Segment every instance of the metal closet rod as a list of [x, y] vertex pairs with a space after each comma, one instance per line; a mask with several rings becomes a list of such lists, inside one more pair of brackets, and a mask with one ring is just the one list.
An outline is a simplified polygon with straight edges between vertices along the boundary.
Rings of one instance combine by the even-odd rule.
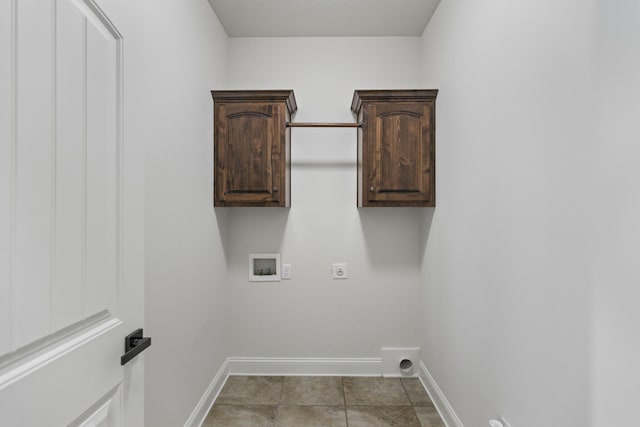
[[324, 127], [322, 128], [331, 127], [335, 127], [339, 128], [343, 127], [345, 128], [358, 127], [362, 127], [363, 123], [359, 122], [353, 123], [320, 123], [302, 122], [296, 123], [290, 122], [286, 122], [286, 127]]

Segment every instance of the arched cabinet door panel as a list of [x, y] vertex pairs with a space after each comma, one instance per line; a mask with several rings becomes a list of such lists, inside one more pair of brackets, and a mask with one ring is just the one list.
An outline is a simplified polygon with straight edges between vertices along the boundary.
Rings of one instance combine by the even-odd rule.
[[212, 91], [214, 102], [214, 206], [219, 207], [232, 206], [290, 207], [290, 130], [285, 126], [296, 109], [293, 91]]
[[354, 94], [352, 110], [363, 124], [358, 133], [358, 207], [389, 206], [405, 206], [430, 207], [435, 206], [435, 101], [438, 90], [357, 90]]

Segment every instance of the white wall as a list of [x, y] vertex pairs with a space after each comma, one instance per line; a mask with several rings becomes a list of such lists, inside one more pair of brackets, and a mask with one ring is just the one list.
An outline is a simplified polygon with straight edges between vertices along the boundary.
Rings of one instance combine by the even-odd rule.
[[623, 0], [600, 2], [598, 28], [598, 55], [600, 91], [597, 96], [600, 117], [598, 122], [601, 126], [596, 153], [597, 164], [595, 179], [598, 202], [595, 225], [597, 244], [594, 252], [595, 292], [595, 320], [593, 402], [594, 426], [633, 425], [638, 424], [637, 399], [640, 394], [640, 343], [637, 338], [640, 321], [640, 274], [638, 258], [640, 253], [640, 169], [637, 162], [640, 157], [640, 138], [638, 128], [640, 113], [640, 51], [637, 44], [640, 39], [640, 4]]
[[[423, 345], [423, 359], [466, 426], [482, 425], [498, 412], [520, 427], [545, 425], [588, 426], [589, 390], [593, 390], [593, 419], [596, 426], [629, 423], [638, 379], [638, 346], [628, 341], [638, 320], [637, 276], [631, 254], [637, 253], [639, 202], [633, 191], [639, 173], [633, 168], [639, 145], [628, 136], [639, 108], [635, 79], [640, 67], [634, 43], [638, 38], [638, 10], [620, 0], [601, 10], [597, 29], [592, 2], [487, 2], [443, 1], [422, 38], [229, 39], [204, 0], [150, 2], [132, 9], [142, 25], [139, 90], [147, 105], [126, 118], [141, 121], [140, 137], [148, 140], [146, 175], [147, 332], [155, 342], [146, 355], [147, 426], [182, 426], [226, 356], [377, 357], [381, 345]], [[355, 88], [419, 88], [438, 88], [438, 205], [436, 209], [355, 209], [356, 138], [353, 130], [293, 129], [293, 203], [291, 209], [212, 209], [212, 130], [210, 89], [293, 88], [300, 108], [296, 121], [353, 121], [349, 106]], [[273, 284], [247, 283], [247, 253], [280, 250], [284, 261], [293, 265], [293, 280]], [[329, 279], [329, 264], [348, 261], [350, 278], [346, 283]], [[600, 109], [596, 76], [609, 102]], [[591, 312], [590, 288], [596, 280], [595, 317]], [[604, 65], [595, 68], [594, 45]], [[593, 340], [587, 325], [595, 326]]]
[[594, 169], [597, 126], [598, 95], [594, 85], [595, 2], [575, 1], [547, 2], [496, 0], [483, 2], [443, 1], [424, 32], [424, 86], [440, 89], [437, 105], [437, 205], [433, 218], [425, 217], [423, 279], [422, 359], [465, 426], [487, 425], [488, 419], [500, 413], [515, 426], [589, 426], [591, 346], [591, 295], [594, 231], [601, 223], [592, 221], [594, 205], [603, 198]]
[[[139, 96], [146, 100], [146, 141], [146, 317], [145, 333], [153, 338], [153, 346], [146, 353], [146, 425], [157, 427], [176, 427], [184, 424], [228, 354], [225, 344], [223, 283], [225, 271], [224, 257], [218, 225], [219, 212], [214, 211], [212, 200], [212, 101], [209, 91], [224, 84], [227, 41], [226, 35], [206, 0], [172, 1], [146, 2], [146, 16], [140, 16], [139, 22], [144, 28], [145, 49], [142, 53], [146, 79], [141, 84]], [[130, 115], [127, 120], [141, 119]]]
[[[420, 288], [420, 224], [424, 209], [356, 209], [356, 132], [352, 129], [299, 129], [292, 130], [292, 207], [288, 209], [233, 208], [223, 225], [229, 232], [223, 239], [228, 270], [226, 294], [229, 354], [235, 356], [324, 357], [377, 357], [383, 345], [415, 345], [418, 341], [419, 302], [415, 297]], [[228, 72], [230, 89], [294, 89], [299, 109], [294, 121], [328, 121], [351, 122], [355, 120], [349, 109], [354, 89], [381, 88], [417, 88], [421, 86], [421, 38], [230, 38]], [[249, 252], [280, 252], [284, 263], [292, 264], [293, 280], [264, 284], [247, 282]], [[350, 279], [343, 281], [330, 279], [331, 262], [347, 262]]]

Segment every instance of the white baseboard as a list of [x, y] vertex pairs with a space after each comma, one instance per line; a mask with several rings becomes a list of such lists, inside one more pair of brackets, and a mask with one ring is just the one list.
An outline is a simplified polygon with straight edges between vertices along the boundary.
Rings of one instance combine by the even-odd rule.
[[228, 357], [228, 374], [235, 375], [285, 375], [334, 376], [382, 376], [382, 363], [380, 358], [264, 358], [242, 357]]
[[419, 377], [432, 400], [442, 419], [447, 427], [464, 427], [462, 423], [433, 378], [422, 361], [419, 361]]
[[224, 384], [229, 374], [228, 359], [226, 359], [216, 374], [185, 424], [184, 427], [200, 427], [204, 421], [213, 404]]

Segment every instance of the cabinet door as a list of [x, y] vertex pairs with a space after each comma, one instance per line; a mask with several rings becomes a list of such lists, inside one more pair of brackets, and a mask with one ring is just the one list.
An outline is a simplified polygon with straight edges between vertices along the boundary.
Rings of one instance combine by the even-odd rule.
[[373, 206], [432, 206], [435, 201], [433, 173], [434, 164], [433, 135], [432, 123], [433, 119], [433, 102], [399, 102], [397, 103], [373, 103], [368, 106], [367, 129], [364, 142], [367, 152], [364, 159], [369, 168], [364, 177], [366, 205]]
[[215, 203], [218, 206], [232, 205], [267, 206], [280, 204], [280, 192], [278, 187], [281, 179], [282, 145], [279, 123], [284, 127], [281, 108], [277, 105], [265, 103], [230, 103], [217, 105], [216, 114], [216, 153], [217, 171], [215, 189], [216, 194]]

